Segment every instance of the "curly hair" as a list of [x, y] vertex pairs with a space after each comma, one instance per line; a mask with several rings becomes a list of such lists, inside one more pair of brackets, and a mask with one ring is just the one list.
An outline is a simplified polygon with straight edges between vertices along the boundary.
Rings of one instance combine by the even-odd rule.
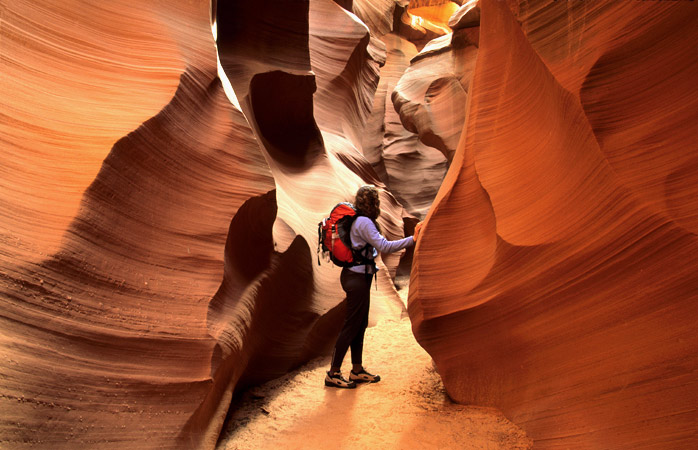
[[375, 221], [380, 214], [380, 201], [378, 189], [372, 185], [364, 185], [359, 188], [356, 194], [354, 206], [359, 214], [366, 216]]

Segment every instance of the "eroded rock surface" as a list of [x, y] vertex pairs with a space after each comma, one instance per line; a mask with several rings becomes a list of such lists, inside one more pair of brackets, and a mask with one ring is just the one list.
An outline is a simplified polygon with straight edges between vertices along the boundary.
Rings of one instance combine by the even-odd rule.
[[698, 292], [698, 242], [695, 231], [696, 203], [695, 150], [697, 113], [695, 40], [698, 11], [694, 3], [505, 2], [482, 0], [479, 50], [471, 84], [465, 139], [459, 145], [450, 170], [430, 212], [414, 257], [409, 308], [417, 340], [432, 354], [449, 394], [460, 403], [497, 406], [534, 439], [536, 448], [692, 448], [694, 444], [697, 352], [695, 329]]
[[[1, 99], [13, 122], [1, 126], [11, 151], [2, 153], [2, 284], [2, 384], [0, 446], [42, 445], [48, 448], [98, 447], [103, 448], [213, 448], [234, 389], [278, 376], [330, 347], [342, 319], [339, 270], [330, 264], [316, 265], [316, 224], [337, 201], [348, 200], [362, 182], [381, 183], [355, 145], [369, 111], [384, 56], [380, 42], [372, 41], [366, 27], [333, 2], [269, 2], [262, 18], [257, 6], [218, 22], [221, 63], [235, 88], [246, 116], [232, 105], [219, 78], [208, 2], [174, 2], [165, 7], [118, 2], [98, 6], [62, 2], [14, 3], [3, 14], [3, 55], [6, 39], [13, 43], [6, 59], [13, 92]], [[374, 318], [403, 313], [392, 280], [400, 255], [385, 259], [374, 304]], [[402, 207], [385, 191], [383, 229], [392, 238], [403, 236]], [[233, 27], [239, 33], [231, 38], [245, 63], [239, 72], [227, 62], [226, 33]], [[233, 4], [216, 4], [219, 19]]]
[[416, 55], [410, 60], [410, 65], [404, 72], [392, 93], [391, 99], [404, 127], [419, 136], [421, 142], [442, 152], [449, 163], [453, 158], [463, 128], [468, 92], [477, 55], [478, 27], [472, 26], [458, 30], [431, 41]]
[[[2, 68], [0, 180], [0, 341], [0, 447], [93, 448], [213, 448], [234, 390], [280, 375], [331, 346], [342, 316], [338, 268], [316, 264], [316, 224], [339, 200], [349, 200], [360, 183], [384, 185], [382, 226], [388, 238], [399, 238], [429, 211], [414, 265], [409, 312], [416, 337], [434, 358], [449, 394], [458, 402], [496, 406], [531, 435], [537, 447], [691, 448], [695, 417], [698, 184], [695, 32], [697, 23], [695, 2], [525, 2], [484, 0], [478, 9], [465, 4], [448, 22], [437, 10], [452, 11], [462, 2], [353, 1], [163, 2], [14, 1], [2, 6]], [[371, 317], [402, 314], [392, 277], [409, 272], [395, 254], [384, 261]], [[410, 25], [410, 11], [437, 6], [428, 28]], [[429, 206], [449, 160], [452, 167], [433, 206]], [[211, 9], [218, 29], [218, 50], [211, 33]], [[433, 42], [448, 23], [454, 34]], [[225, 92], [218, 73], [230, 82], [235, 94]], [[401, 118], [389, 99], [397, 83], [397, 101]]]
[[134, 7], [131, 2], [17, 2], [2, 7], [3, 109], [12, 119], [1, 123], [5, 146], [2, 152], [2, 280], [0, 284], [2, 335], [0, 446], [10, 448], [37, 446], [48, 448], [169, 447], [207, 392], [209, 357], [214, 341], [207, 336], [205, 319], [208, 303], [220, 284], [228, 225], [239, 206], [250, 197], [275, 189], [272, 179], [243, 115], [233, 110], [216, 78], [216, 60], [208, 17], [208, 5], [181, 2], [164, 12], [147, 5]]
[[[243, 116], [231, 107], [214, 73], [186, 72], [172, 101], [162, 111], [115, 144], [82, 199], [80, 210], [65, 233], [59, 250], [35, 263], [15, 259], [5, 263], [2, 290], [7, 301], [3, 306], [4, 356], [10, 361], [4, 368], [3, 445], [40, 444], [54, 448], [90, 445], [102, 447], [144, 446], [170, 447], [198, 405], [208, 396], [210, 357], [216, 343], [205, 330], [208, 303], [218, 289], [223, 273], [223, 250], [231, 217], [248, 198], [274, 189], [273, 181]], [[188, 124], [187, 133], [182, 133], [182, 124]]]
[[[414, 110], [404, 112], [405, 120], [400, 116], [400, 108], [394, 105], [395, 90], [402, 77], [409, 68], [410, 62], [431, 39], [439, 36], [435, 32], [418, 27], [414, 28], [405, 22], [405, 18], [410, 18], [406, 8], [407, 1], [393, 9], [394, 19], [390, 32], [379, 34], [380, 41], [385, 45], [387, 54], [386, 60], [380, 71], [380, 79], [373, 102], [371, 113], [361, 141], [363, 153], [372, 165], [377, 174], [404, 207], [411, 225], [424, 218], [439, 187], [447, 168], [447, 160], [436, 147], [438, 138], [430, 142], [420, 138], [420, 130], [410, 125], [415, 114]], [[460, 121], [456, 126], [459, 136], [463, 119], [450, 115], [443, 117], [452, 122]], [[462, 103], [458, 103], [459, 98], [448, 98], [448, 104], [462, 107]], [[425, 76], [421, 72], [416, 78]]]

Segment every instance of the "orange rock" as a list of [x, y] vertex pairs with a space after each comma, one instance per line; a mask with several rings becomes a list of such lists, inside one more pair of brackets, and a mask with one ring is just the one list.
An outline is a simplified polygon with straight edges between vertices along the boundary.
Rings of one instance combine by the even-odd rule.
[[408, 66], [410, 58], [417, 54], [415, 46], [403, 38], [392, 33], [381, 38], [387, 45], [387, 60], [381, 71], [381, 79], [376, 92], [372, 113], [362, 140], [363, 152], [383, 181], [411, 217], [420, 219], [425, 216], [446, 171], [446, 159], [439, 151], [421, 142], [418, 135], [404, 127], [390, 97], [395, 87]]
[[421, 52], [412, 58], [410, 66], [405, 71], [392, 94], [392, 101], [404, 127], [408, 130], [417, 134], [423, 143], [439, 150], [451, 161], [460, 137], [465, 117], [465, 106], [473, 69], [477, 54], [477, 44], [468, 37], [472, 30], [456, 30], [455, 32], [430, 41]]
[[696, 190], [695, 138], [697, 65], [695, 55], [696, 6], [690, 2], [633, 3], [541, 2], [536, 4], [482, 0], [480, 42], [467, 112], [465, 130], [450, 170], [424, 225], [415, 253], [408, 308], [417, 340], [432, 354], [450, 397], [461, 403], [497, 406], [534, 439], [536, 448], [637, 448], [642, 447], [691, 448], [695, 443], [696, 301], [698, 297], [698, 241], [695, 234], [696, 201], [688, 199]]
[[[11, 149], [0, 154], [2, 179], [2, 278], [3, 364], [0, 371], [3, 446], [41, 444], [49, 448], [101, 447], [213, 448], [235, 388], [283, 374], [291, 367], [329, 349], [342, 321], [339, 270], [329, 265], [318, 266], [315, 258], [316, 224], [337, 201], [350, 200], [358, 185], [367, 182], [381, 183], [356, 145], [372, 103], [382, 57], [381, 45], [370, 38], [368, 29], [331, 1], [295, 4], [290, 11], [278, 10], [277, 2], [269, 2], [262, 18], [256, 3], [242, 15], [218, 24], [221, 61], [247, 117], [231, 104], [217, 75], [216, 52], [207, 2], [171, 2], [165, 10], [118, 0], [107, 4], [60, 2], [14, 2], [3, 10], [2, 43], [8, 83], [12, 89], [0, 101], [13, 120], [0, 124]], [[399, 316], [403, 309], [390, 278], [400, 258], [385, 259], [373, 312]], [[402, 208], [388, 192], [383, 193], [385, 234], [393, 239], [402, 235]], [[234, 38], [239, 55], [226, 48], [226, 32], [236, 25], [245, 25]], [[245, 64], [236, 67], [227, 57], [238, 56]], [[338, 57], [326, 65], [328, 53]]]

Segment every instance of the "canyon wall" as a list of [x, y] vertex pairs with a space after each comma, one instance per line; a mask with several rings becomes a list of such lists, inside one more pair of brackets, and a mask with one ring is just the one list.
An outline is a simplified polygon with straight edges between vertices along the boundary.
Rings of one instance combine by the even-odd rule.
[[[528, 2], [483, 0], [478, 9], [469, 1], [448, 20], [443, 17], [463, 2], [387, 0], [180, 1], [166, 2], [15, 0], [2, 6], [0, 77], [0, 322], [0, 447], [213, 448], [235, 390], [281, 375], [310, 358], [329, 351], [343, 316], [338, 269], [317, 259], [315, 226], [336, 202], [349, 200], [359, 184], [372, 183], [383, 188], [381, 225], [388, 238], [398, 238], [427, 216], [411, 270], [409, 313], [417, 340], [433, 357], [450, 397], [461, 403], [495, 406], [528, 432], [539, 448], [695, 448], [697, 342], [695, 335], [698, 265], [697, 61], [695, 47], [698, 13], [694, 2]], [[399, 317], [404, 311], [395, 289], [395, 276], [408, 277], [412, 258], [384, 257], [370, 317]], [[409, 23], [410, 14], [423, 14], [422, 26]]]
[[450, 168], [427, 217], [414, 257], [408, 308], [417, 340], [433, 357], [450, 396], [460, 403], [495, 406], [527, 431], [537, 448], [695, 448], [698, 348], [695, 330], [698, 294], [698, 160], [696, 156], [698, 108], [696, 38], [698, 11], [695, 2], [526, 2], [482, 0], [479, 45], [466, 106], [465, 126]]
[[[276, 377], [315, 356], [328, 353], [343, 319], [338, 269], [327, 262], [318, 265], [316, 225], [336, 202], [349, 200], [363, 182], [384, 186], [358, 147], [374, 96], [386, 50], [360, 21], [332, 1], [268, 2], [262, 10], [232, 2], [125, 2], [19, 2], [2, 7], [2, 151], [0, 200], [2, 361], [0, 368], [0, 447], [213, 448], [235, 390]], [[398, 317], [405, 311], [392, 282], [400, 255], [383, 259], [371, 318]], [[403, 209], [387, 190], [382, 191], [382, 226], [389, 238], [403, 237]], [[212, 33], [213, 16], [219, 49]]]

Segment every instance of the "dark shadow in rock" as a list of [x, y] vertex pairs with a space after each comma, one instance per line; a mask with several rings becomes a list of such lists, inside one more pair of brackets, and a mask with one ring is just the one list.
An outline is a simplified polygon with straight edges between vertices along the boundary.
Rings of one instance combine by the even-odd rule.
[[313, 95], [316, 89], [315, 79], [313, 75], [295, 75], [280, 71], [273, 71], [255, 75], [250, 81], [250, 102], [259, 131], [260, 138], [271, 157], [290, 169], [300, 170], [308, 167], [316, 157], [324, 153], [324, 145], [313, 115]]
[[254, 2], [246, 1], [218, 1], [211, 9], [216, 12], [217, 34], [217, 45], [222, 57], [228, 54], [236, 54], [236, 59], [245, 58], [270, 58], [276, 66], [282, 69], [297, 69], [303, 65], [310, 70], [308, 35], [308, 22], [309, 0], [255, 0]]

